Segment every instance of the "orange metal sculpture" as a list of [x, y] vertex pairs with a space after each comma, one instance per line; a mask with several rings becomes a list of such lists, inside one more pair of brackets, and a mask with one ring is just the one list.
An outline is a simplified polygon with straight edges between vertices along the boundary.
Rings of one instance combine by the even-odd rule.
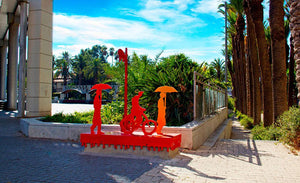
[[102, 97], [102, 90], [108, 89], [112, 89], [110, 85], [106, 84], [96, 84], [90, 89], [92, 90], [96, 90], [96, 94], [94, 100], [94, 108], [93, 123], [90, 129], [91, 129], [91, 134], [95, 134], [94, 130], [95, 130], [96, 127], [98, 127], [97, 132], [97, 134], [104, 134], [101, 131], [101, 127], [102, 123], [101, 119], [101, 115]]
[[160, 99], [158, 101], [158, 115], [157, 120], [158, 126], [156, 130], [157, 134], [161, 134], [162, 135], [161, 131], [162, 129], [166, 124], [165, 113], [166, 115], [166, 94], [169, 93], [176, 92], [178, 91], [174, 88], [169, 86], [163, 86], [156, 89], [155, 92], [160, 92]]

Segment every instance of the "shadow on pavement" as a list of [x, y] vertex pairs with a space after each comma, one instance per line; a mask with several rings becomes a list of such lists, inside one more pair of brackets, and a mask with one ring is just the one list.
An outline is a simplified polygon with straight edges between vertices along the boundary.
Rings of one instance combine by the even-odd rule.
[[139, 177], [146, 172], [151, 170], [159, 165], [159, 161], [153, 161], [149, 159], [110, 158], [94, 156], [83, 156], [79, 154], [84, 150], [79, 143], [64, 141], [41, 139], [33, 139], [25, 137], [19, 132], [19, 119], [5, 117], [7, 118], [0, 118], [0, 163], [0, 182], [131, 182]]

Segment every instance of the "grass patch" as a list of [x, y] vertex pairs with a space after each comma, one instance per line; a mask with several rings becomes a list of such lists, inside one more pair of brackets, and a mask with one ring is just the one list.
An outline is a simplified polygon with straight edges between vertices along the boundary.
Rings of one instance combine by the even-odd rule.
[[47, 116], [41, 119], [41, 121], [46, 122], [53, 122], [70, 123], [83, 123], [85, 124], [90, 123], [90, 124], [92, 123], [93, 115], [93, 111], [89, 112], [76, 112], [73, 114], [67, 114], [59, 113], [55, 114], [52, 116]]

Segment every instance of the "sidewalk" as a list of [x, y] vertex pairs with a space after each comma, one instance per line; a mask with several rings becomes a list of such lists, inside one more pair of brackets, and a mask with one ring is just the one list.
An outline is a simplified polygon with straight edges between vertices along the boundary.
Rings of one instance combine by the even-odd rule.
[[79, 143], [40, 139], [30, 139], [25, 137], [19, 133], [19, 119], [0, 116], [0, 160], [0, 182], [72, 182], [164, 182], [193, 182], [197, 183], [206, 182], [276, 182], [299, 182], [300, 178], [300, 157], [290, 153], [288, 149], [279, 143], [271, 141], [256, 141], [246, 138], [239, 140], [235, 139], [227, 140], [223, 140], [217, 143], [215, 147], [210, 150], [181, 150], [181, 154], [171, 160], [165, 160], [150, 158], [145, 159], [137, 158], [105, 157], [80, 155], [83, 150]]

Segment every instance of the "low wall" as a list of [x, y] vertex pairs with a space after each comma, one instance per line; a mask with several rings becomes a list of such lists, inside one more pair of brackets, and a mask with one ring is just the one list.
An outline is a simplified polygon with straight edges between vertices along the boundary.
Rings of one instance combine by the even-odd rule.
[[[43, 122], [39, 121], [39, 118], [25, 118], [21, 120], [20, 124], [21, 126], [21, 130], [23, 134], [29, 137], [38, 138], [46, 138], [55, 139], [68, 140], [79, 141], [80, 135], [82, 133], [86, 133], [90, 132], [90, 128], [91, 124], [79, 124], [63, 123], [47, 122]], [[165, 126], [162, 130], [162, 133], [181, 133], [182, 137], [181, 148], [196, 149], [200, 147], [214, 130], [224, 121], [227, 119], [228, 113], [228, 108], [221, 108], [217, 113], [206, 118], [198, 121], [193, 121], [182, 126], [178, 127], [169, 127]], [[119, 125], [102, 125], [102, 131], [120, 131]]]

